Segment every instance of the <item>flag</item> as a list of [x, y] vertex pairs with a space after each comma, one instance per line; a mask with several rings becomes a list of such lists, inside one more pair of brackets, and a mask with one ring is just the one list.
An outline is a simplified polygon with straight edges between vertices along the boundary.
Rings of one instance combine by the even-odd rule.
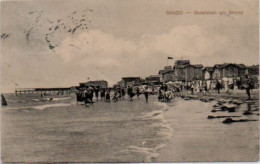
[[174, 59], [172, 57], [168, 57], [168, 59]]

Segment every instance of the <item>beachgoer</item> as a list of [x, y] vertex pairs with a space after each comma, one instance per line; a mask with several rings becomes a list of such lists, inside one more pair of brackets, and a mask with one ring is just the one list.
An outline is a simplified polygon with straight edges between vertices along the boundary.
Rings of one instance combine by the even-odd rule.
[[206, 95], [207, 89], [207, 83], [205, 81], [203, 84], [203, 94]]
[[194, 93], [194, 82], [192, 82], [190, 86], [192, 96]]
[[140, 92], [140, 88], [138, 86], [137, 89], [136, 93], [138, 100], [139, 98]]
[[145, 94], [146, 104], [148, 101], [149, 93], [148, 88], [147, 86], [145, 89], [144, 96]]
[[130, 85], [128, 88], [128, 92], [130, 100], [131, 101], [132, 101], [132, 97], [133, 98], [135, 94], [133, 93], [133, 89]]
[[108, 90], [106, 93], [106, 102], [110, 102], [110, 92]]
[[122, 97], [124, 100], [125, 95], [125, 91], [124, 86], [121, 90]]
[[250, 101], [251, 98], [250, 89], [253, 89], [254, 85], [253, 80], [249, 77], [247, 76], [249, 75], [245, 75], [246, 80], [245, 81], [246, 85], [245, 85], [247, 96], [248, 94], [248, 98]]
[[101, 98], [102, 100], [105, 99], [105, 90], [103, 88], [101, 91]]
[[77, 91], [76, 94], [76, 101], [79, 102], [81, 101], [81, 95], [80, 91]]
[[99, 93], [99, 88], [97, 86], [95, 89], [95, 96], [97, 101], [98, 101]]
[[85, 98], [84, 96], [85, 100], [86, 101], [84, 101], [86, 105], [92, 102], [91, 99], [91, 92], [88, 88], [84, 93]]
[[3, 106], [7, 106], [8, 105], [6, 100], [3, 94], [1, 94], [1, 105]]
[[114, 92], [113, 101], [118, 101], [119, 100], [119, 96], [117, 91], [115, 90]]
[[90, 99], [93, 104], [94, 91], [94, 90], [91, 86], [90, 91]]
[[219, 95], [220, 93], [221, 85], [219, 81], [217, 79], [216, 81], [216, 89], [218, 92]]
[[161, 92], [163, 92], [160, 88], [159, 90], [158, 97], [158, 101], [162, 101], [163, 99], [163, 93]]

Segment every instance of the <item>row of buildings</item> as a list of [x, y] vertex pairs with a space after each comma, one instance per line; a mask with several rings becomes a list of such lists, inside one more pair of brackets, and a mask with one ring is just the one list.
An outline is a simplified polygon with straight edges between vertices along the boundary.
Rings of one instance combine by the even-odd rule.
[[[160, 70], [157, 75], [151, 75], [145, 78], [137, 77], [122, 77], [121, 81], [114, 85], [115, 86], [127, 87], [130, 85], [137, 86], [146, 84], [150, 85], [154, 85], [162, 83], [162, 82], [177, 81], [187, 82], [199, 80], [203, 81], [206, 80], [221, 80], [225, 78], [239, 80], [244, 81], [245, 75], [254, 76], [258, 80], [259, 70], [259, 65], [247, 66], [243, 64], [227, 63], [221, 64], [217, 64], [211, 67], [205, 67], [201, 64], [191, 64], [190, 60], [176, 60], [174, 66], [165, 66], [164, 69]], [[98, 81], [89, 81], [85, 83], [80, 83], [79, 87], [92, 86], [98, 86], [101, 88], [108, 88], [108, 81], [100, 80]]]
[[203, 65], [199, 64], [191, 64], [189, 60], [177, 60], [174, 66], [167, 66], [163, 69], [159, 71], [160, 81], [164, 82], [173, 81], [182, 81], [184, 82], [196, 80], [221, 80], [224, 78], [231, 78], [239, 80], [243, 80], [245, 77], [245, 75], [254, 76], [258, 76], [259, 74], [259, 65], [248, 66], [248, 67], [243, 64], [227, 63], [221, 64], [217, 64], [212, 67], [203, 67]]

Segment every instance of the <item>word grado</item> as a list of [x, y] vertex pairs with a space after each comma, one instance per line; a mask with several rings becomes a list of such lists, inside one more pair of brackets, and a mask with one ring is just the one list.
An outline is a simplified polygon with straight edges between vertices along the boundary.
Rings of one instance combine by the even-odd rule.
[[183, 11], [181, 10], [166, 10], [166, 15], [183, 15]]

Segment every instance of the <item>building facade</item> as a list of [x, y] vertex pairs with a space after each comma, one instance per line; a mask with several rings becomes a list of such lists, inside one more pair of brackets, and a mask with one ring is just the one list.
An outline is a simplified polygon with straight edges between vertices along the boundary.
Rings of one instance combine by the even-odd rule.
[[248, 66], [246, 72], [247, 75], [252, 76], [259, 76], [259, 65], [254, 65], [252, 66]]
[[190, 61], [188, 60], [177, 60], [173, 68], [174, 71], [175, 81], [185, 81], [202, 80], [203, 78], [202, 70], [203, 66], [204, 65], [198, 64], [190, 64]]
[[146, 83], [155, 83], [153, 82], [157, 83], [160, 82], [160, 76], [158, 75], [151, 75], [145, 78], [145, 80]]
[[122, 87], [135, 86], [141, 85], [143, 81], [140, 77], [123, 77], [120, 83], [120, 84]]
[[107, 88], [108, 86], [108, 82], [104, 80], [99, 80], [95, 81], [89, 81], [84, 83], [80, 83], [80, 87], [92, 87]]
[[203, 80], [212, 80], [213, 71], [213, 67], [204, 67], [202, 71], [203, 75]]
[[216, 64], [213, 68], [212, 79], [216, 80], [220, 80], [224, 78], [238, 78], [243, 79], [246, 73], [246, 66], [243, 64], [226, 63], [222, 64]]

